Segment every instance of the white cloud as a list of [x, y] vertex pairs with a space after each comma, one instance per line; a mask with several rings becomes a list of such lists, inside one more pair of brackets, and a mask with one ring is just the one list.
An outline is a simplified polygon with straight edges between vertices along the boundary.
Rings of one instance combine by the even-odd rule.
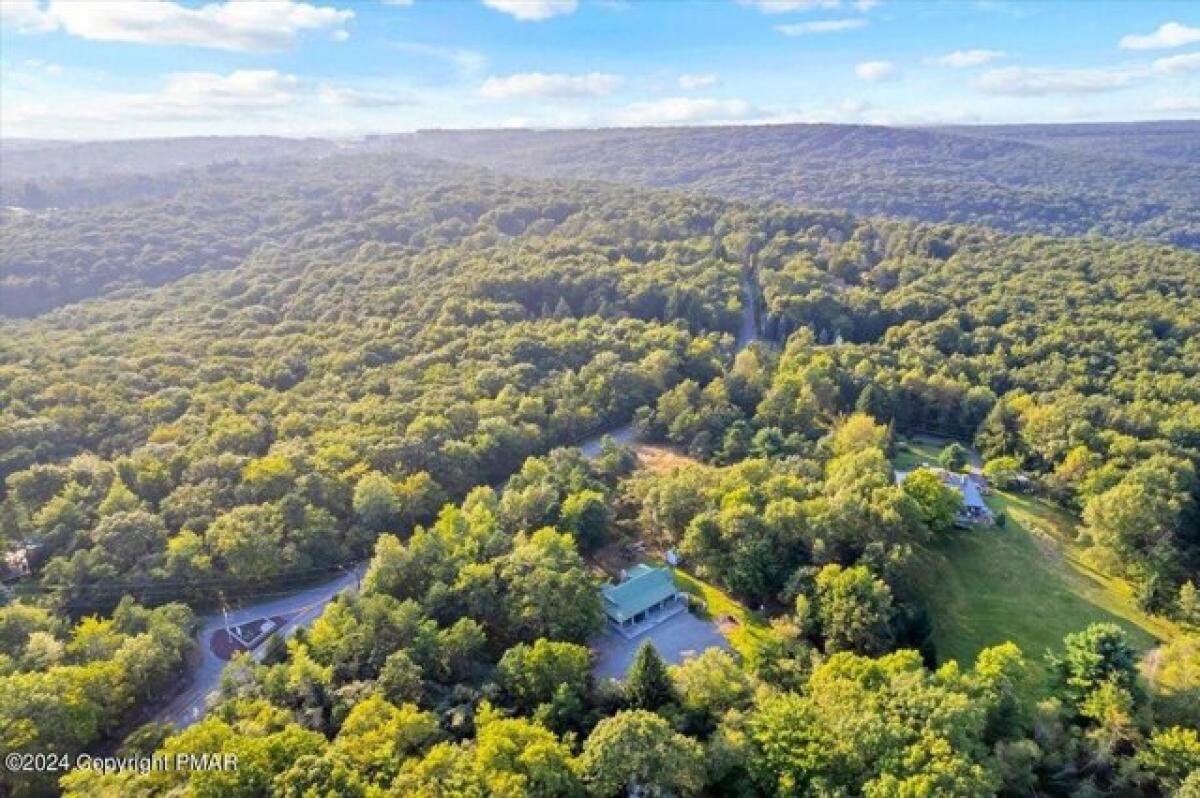
[[1152, 33], [1143, 35], [1133, 34], [1125, 36], [1120, 40], [1119, 45], [1122, 49], [1142, 50], [1175, 48], [1200, 41], [1200, 27], [1190, 27], [1181, 23], [1172, 21], [1163, 24]]
[[865, 13], [880, 5], [883, 0], [856, 0], [853, 5], [859, 11]]
[[1135, 75], [1128, 72], [1098, 69], [1059, 69], [1012, 67], [987, 71], [979, 80], [978, 86], [986, 92], [993, 94], [1032, 96], [1055, 94], [1083, 94], [1110, 91], [1125, 87]]
[[36, 33], [54, 30], [58, 24], [54, 18], [42, 8], [39, 0], [3, 0], [0, 4], [0, 24], [21, 33]]
[[217, 119], [252, 114], [290, 106], [300, 100], [296, 92], [300, 82], [296, 77], [273, 70], [240, 70], [225, 75], [205, 72], [174, 73], [167, 76], [161, 90], [153, 93], [123, 93], [113, 92], [61, 97], [53, 101], [16, 104], [10, 109], [14, 118], [4, 120], [10, 124], [47, 121], [62, 123], [81, 121], [119, 125], [125, 132], [132, 123]]
[[725, 99], [673, 97], [659, 100], [633, 103], [618, 110], [614, 118], [617, 124], [635, 126], [674, 125], [736, 121], [746, 119], [755, 113], [754, 108], [743, 99]]
[[1155, 110], [1174, 112], [1177, 111], [1200, 111], [1200, 95], [1194, 95], [1190, 96], [1182, 95], [1165, 95], [1156, 99], [1153, 105]]
[[412, 99], [401, 95], [363, 92], [355, 89], [325, 84], [319, 87], [317, 94], [318, 99], [323, 105], [339, 107], [370, 108], [379, 108], [412, 105], [418, 104]]
[[204, 72], [176, 73], [168, 76], [164, 90], [161, 95], [135, 99], [130, 108], [151, 116], [178, 114], [187, 116], [234, 109], [251, 110], [280, 107], [292, 104], [296, 98], [294, 91], [300, 83], [296, 77], [273, 70], [239, 70], [226, 75]]
[[862, 28], [867, 24], [865, 20], [857, 18], [846, 18], [842, 19], [823, 20], [808, 22], [776, 25], [776, 30], [786, 35], [795, 37], [813, 34], [827, 33]]
[[444, 61], [452, 64], [460, 71], [466, 74], [473, 74], [481, 72], [486, 66], [487, 60], [482, 54], [471, 50], [459, 48], [450, 48], [415, 42], [394, 42], [389, 45], [400, 51]]
[[720, 84], [720, 79], [714, 74], [709, 73], [705, 74], [685, 74], [678, 77], [678, 84], [682, 89], [690, 91], [714, 87]]
[[577, 0], [483, 0], [484, 5], [495, 10], [508, 14], [521, 21], [542, 21], [559, 15], [570, 14], [576, 11], [578, 4]]
[[979, 66], [1004, 57], [1005, 53], [1001, 51], [982, 49], [972, 49], [968, 50], [959, 50], [939, 56], [932, 57], [925, 59], [928, 64], [959, 69]]
[[1161, 74], [1180, 74], [1200, 70], [1200, 52], [1155, 59], [1152, 66], [1154, 71]]
[[300, 32], [339, 25], [353, 19], [354, 11], [290, 0], [233, 0], [190, 8], [169, 0], [89, 2], [52, 1], [44, 10], [36, 3], [0, 3], [6, 23], [11, 20], [19, 32], [37, 32], [61, 29], [71, 35], [90, 40], [124, 42], [164, 46], [177, 45], [244, 51], [265, 51], [285, 49], [293, 45]]
[[24, 66], [30, 69], [39, 70], [50, 76], [60, 76], [64, 71], [62, 66], [58, 64], [46, 61], [42, 59], [33, 58], [27, 59], [22, 62]]
[[777, 14], [818, 9], [837, 8], [840, 4], [840, 0], [737, 0], [740, 5], [751, 6], [766, 14]]
[[863, 80], [871, 82], [877, 82], [889, 79], [896, 76], [896, 68], [893, 62], [878, 60], [859, 63], [854, 69], [856, 76]]
[[413, 4], [413, 0], [381, 0], [384, 5], [404, 7], [410, 6]]
[[557, 74], [533, 72], [515, 74], [505, 77], [490, 76], [481, 86], [479, 92], [485, 99], [502, 100], [517, 98], [550, 98], [565, 99], [603, 96], [611, 93], [621, 84], [621, 79], [615, 75], [603, 73], [591, 73], [579, 75]]

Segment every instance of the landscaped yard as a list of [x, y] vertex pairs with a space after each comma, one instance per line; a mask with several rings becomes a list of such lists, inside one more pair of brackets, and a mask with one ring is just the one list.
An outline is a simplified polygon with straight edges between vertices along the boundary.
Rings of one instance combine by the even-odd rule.
[[921, 465], [928, 464], [936, 464], [938, 455], [941, 447], [929, 442], [921, 442], [909, 440], [897, 444], [896, 455], [893, 459], [893, 467], [899, 471], [909, 471]]
[[[1045, 651], [1059, 649], [1063, 636], [1097, 622], [1114, 622], [1124, 628], [1135, 646], [1146, 650], [1178, 633], [1174, 623], [1148, 616], [1138, 608], [1128, 583], [1097, 570], [1086, 561], [1084, 548], [1076, 543], [1075, 520], [1067, 513], [1034, 497], [996, 491], [986, 499], [993, 512], [1007, 516], [1005, 528], [983, 527], [952, 532], [921, 555], [919, 580], [934, 625], [933, 636], [940, 659], [969, 664], [982, 648], [1012, 640], [1031, 658], [1041, 662]], [[897, 455], [894, 467], [904, 470], [935, 461], [940, 447], [933, 441], [908, 442]]]
[[714, 622], [726, 615], [736, 623], [726, 625], [725, 633], [734, 649], [744, 658], [751, 658], [759, 643], [767, 634], [768, 624], [760, 614], [748, 609], [715, 586], [705, 582], [679, 568], [674, 568], [675, 583], [683, 591], [702, 600], [710, 618]]

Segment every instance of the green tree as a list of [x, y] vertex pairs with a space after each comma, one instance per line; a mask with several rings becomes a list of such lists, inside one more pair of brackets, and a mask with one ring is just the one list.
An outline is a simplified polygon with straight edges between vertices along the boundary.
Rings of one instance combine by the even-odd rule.
[[1196, 626], [1200, 626], [1200, 593], [1193, 582], [1187, 580], [1180, 587], [1176, 604], [1178, 616], [1183, 622]]
[[569, 494], [562, 504], [560, 512], [560, 522], [563, 529], [573, 534], [581, 551], [586, 552], [591, 551], [603, 545], [607, 540], [612, 521], [611, 512], [603, 494], [592, 489]]
[[859, 653], [881, 653], [887, 649], [892, 639], [891, 621], [894, 612], [891, 591], [883, 581], [875, 578], [865, 566], [846, 568], [831, 563], [820, 570], [816, 578], [815, 589], [816, 613], [827, 652], [852, 651]]
[[987, 461], [982, 468], [982, 473], [989, 483], [999, 489], [1005, 490], [1011, 487], [1021, 472], [1020, 462], [1017, 458], [1009, 456], [1002, 456]]
[[533, 798], [570, 798], [584, 793], [568, 746], [563, 744], [552, 732], [526, 719], [503, 719], [484, 703], [479, 712], [474, 756], [475, 764], [490, 796], [529, 796]]
[[107, 516], [119, 513], [130, 513], [142, 509], [142, 503], [138, 498], [125, 484], [118, 476], [113, 481], [108, 492], [98, 508], [100, 516]]
[[1083, 631], [1067, 635], [1064, 639], [1064, 650], [1061, 657], [1051, 657], [1051, 664], [1058, 688], [1065, 701], [1078, 712], [1082, 710], [1085, 702], [1092, 693], [1107, 683], [1134, 696], [1139, 695], [1137, 684], [1137, 653], [1129, 644], [1123, 630], [1114, 624], [1092, 624]]
[[353, 498], [353, 509], [360, 523], [371, 532], [377, 533], [395, 529], [399, 521], [400, 507], [395, 487], [390, 479], [378, 472], [369, 472], [361, 477], [355, 487]]
[[966, 448], [957, 442], [952, 442], [941, 450], [938, 456], [939, 465], [949, 470], [958, 472], [964, 470], [969, 461], [969, 454]]
[[689, 795], [698, 793], [705, 784], [705, 770], [702, 750], [698, 743], [674, 731], [668, 722], [656, 714], [642, 710], [621, 711], [599, 722], [585, 742], [579, 762], [585, 783], [590, 793], [601, 798], [629, 793], [656, 795], [682, 794]]
[[919, 468], [910, 473], [904, 480], [902, 487], [905, 493], [915, 500], [919, 508], [921, 518], [930, 531], [936, 534], [944, 534], [952, 528], [963, 503], [962, 496], [959, 492], [943, 484], [937, 474], [927, 468]]
[[167, 531], [161, 519], [156, 515], [142, 511], [118, 512], [103, 518], [92, 533], [93, 540], [116, 562], [127, 564], [136, 562], [163, 550], [167, 541]]
[[855, 413], [843, 420], [833, 432], [830, 444], [833, 454], [837, 456], [855, 453], [867, 449], [875, 449], [886, 450], [889, 443], [889, 433], [886, 425], [880, 423], [865, 413]]
[[585, 641], [602, 628], [604, 619], [598, 591], [570, 536], [548, 528], [519, 538], [511, 553], [501, 560], [500, 575], [508, 590], [504, 607], [509, 617], [508, 632], [510, 639], [534, 639], [541, 637], [577, 642]]
[[1200, 733], [1195, 729], [1175, 726], [1159, 730], [1153, 734], [1136, 756], [1140, 765], [1151, 772], [1165, 792], [1169, 793], [1179, 789], [1190, 773], [1200, 772]]
[[713, 647], [670, 668], [670, 674], [681, 704], [686, 711], [694, 716], [699, 727], [706, 730], [711, 728], [729, 710], [744, 710], [752, 699], [752, 684], [749, 676], [728, 652]]
[[625, 678], [624, 687], [627, 704], [633, 708], [654, 711], [676, 699], [674, 687], [662, 658], [651, 642], [645, 641], [641, 645]]
[[382, 785], [390, 783], [405, 759], [424, 750], [438, 740], [440, 733], [436, 717], [409, 704], [395, 706], [376, 694], [356, 704], [344, 721], [333, 743], [333, 750], [347, 758], [367, 781]]
[[513, 699], [517, 707], [526, 712], [531, 712], [539, 705], [552, 702], [561, 688], [565, 687], [582, 700], [589, 690], [591, 663], [589, 650], [584, 646], [572, 643], [540, 639], [531, 644], [521, 643], [507, 650], [498, 663], [497, 674], [500, 685]]
[[388, 701], [396, 705], [408, 703], [419, 704], [423, 697], [423, 672], [406, 650], [397, 650], [388, 655], [381, 669], [376, 684]]
[[273, 779], [271, 794], [280, 798], [310, 798], [314, 796], [337, 796], [341, 798], [366, 798], [368, 791], [355, 763], [348, 757], [339, 753], [328, 752], [322, 755], [310, 754], [297, 757], [286, 770]]
[[985, 763], [986, 750], [982, 744], [990, 702], [954, 671], [936, 675], [925, 670], [916, 651], [900, 651], [874, 660], [844, 652], [833, 655], [815, 670], [804, 693], [780, 692], [761, 696], [748, 720], [748, 765], [755, 780], [768, 795], [953, 795], [982, 796], [995, 794], [999, 781]]

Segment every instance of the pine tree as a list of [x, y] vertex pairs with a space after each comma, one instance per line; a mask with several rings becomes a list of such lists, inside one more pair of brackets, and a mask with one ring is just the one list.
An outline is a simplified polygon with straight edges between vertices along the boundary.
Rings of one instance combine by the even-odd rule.
[[1200, 592], [1191, 581], [1183, 583], [1180, 589], [1177, 604], [1180, 619], [1189, 624], [1200, 626]]
[[284, 662], [288, 659], [288, 653], [287, 642], [284, 635], [277, 633], [271, 635], [266, 641], [262, 658], [262, 663], [266, 665], [272, 665]]
[[642, 644], [626, 677], [625, 688], [627, 702], [632, 708], [653, 711], [675, 699], [675, 690], [665, 664], [652, 644], [647, 641]]

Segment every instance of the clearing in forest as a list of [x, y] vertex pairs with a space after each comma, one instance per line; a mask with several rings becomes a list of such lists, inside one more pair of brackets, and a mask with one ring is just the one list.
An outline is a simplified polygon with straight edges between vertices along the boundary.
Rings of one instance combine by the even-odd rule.
[[994, 513], [1004, 513], [1008, 520], [1004, 528], [986, 527], [955, 531], [923, 552], [919, 570], [922, 593], [932, 616], [934, 640], [940, 660], [970, 664], [982, 648], [1012, 640], [1032, 659], [1040, 662], [1047, 650], [1059, 650], [1064, 636], [1098, 622], [1113, 622], [1124, 628], [1134, 646], [1144, 651], [1177, 633], [1175, 626], [1164, 619], [1150, 617], [1138, 608], [1128, 583], [1096, 569], [1086, 561], [1084, 548], [1075, 542], [1075, 524], [1068, 514], [1035, 498], [996, 491], [987, 500]]

